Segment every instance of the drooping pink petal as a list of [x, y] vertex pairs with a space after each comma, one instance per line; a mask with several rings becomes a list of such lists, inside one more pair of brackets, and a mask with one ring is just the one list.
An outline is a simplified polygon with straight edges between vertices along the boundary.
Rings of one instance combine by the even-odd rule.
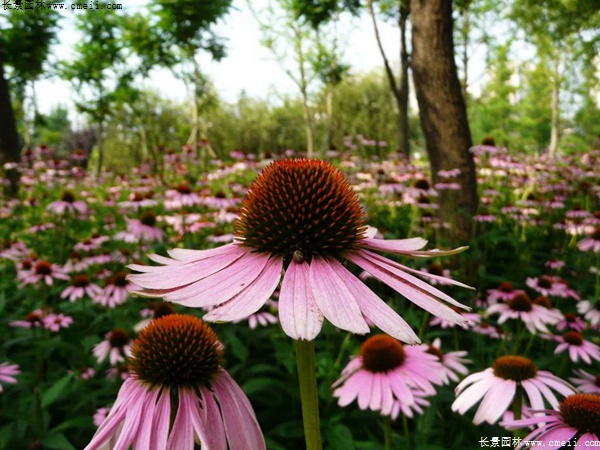
[[365, 238], [360, 241], [361, 245], [365, 247], [379, 251], [402, 254], [409, 251], [414, 251], [422, 249], [426, 245], [428, 241], [419, 237], [414, 238], [400, 239], [387, 239]]
[[418, 306], [434, 315], [445, 319], [457, 324], [467, 323], [466, 319], [446, 305], [441, 302], [438, 298], [442, 298], [452, 304], [465, 308], [465, 307], [440, 291], [408, 274], [402, 272], [386, 264], [371, 258], [363, 257], [365, 251], [360, 251], [347, 254], [347, 258], [407, 298]]
[[205, 438], [207, 446], [212, 450], [227, 450], [227, 442], [223, 420], [221, 413], [212, 393], [209, 389], [203, 386], [201, 390], [203, 402], [203, 406], [200, 418], [204, 428], [208, 432], [205, 432]]
[[[144, 273], [127, 275], [127, 279], [136, 285], [148, 290], [173, 289], [182, 286], [188, 285], [205, 278], [231, 265], [248, 252], [238, 246], [227, 248], [227, 251], [222, 251], [210, 258], [205, 258], [198, 260], [176, 261], [172, 264], [164, 266], [156, 266], [130, 265], [127, 267], [133, 270], [139, 271]], [[219, 247], [220, 250], [228, 246]]]
[[436, 249], [424, 251], [420, 251], [427, 243], [427, 241], [421, 238], [413, 238], [398, 240], [393, 239], [389, 240], [383, 239], [366, 238], [361, 241], [363, 247], [378, 251], [393, 253], [417, 257], [426, 257], [448, 256], [460, 253], [466, 250], [468, 247], [464, 246], [451, 250], [440, 250]]
[[381, 410], [382, 400], [382, 379], [383, 375], [379, 373], [375, 373], [373, 377], [372, 391], [369, 406], [370, 410], [376, 411]]
[[[485, 396], [497, 380], [494, 378], [486, 378], [474, 383], [458, 395], [456, 399], [451, 406], [452, 411], [456, 411], [464, 415], [468, 409], [469, 409], [478, 402]], [[456, 392], [459, 392], [457, 386]]]
[[362, 387], [358, 393], [358, 404], [360, 409], [365, 410], [369, 405], [371, 398], [373, 387], [374, 380], [372, 374], [366, 372], [362, 372]]
[[257, 278], [247, 287], [228, 301], [218, 306], [206, 314], [203, 319], [209, 321], [234, 321], [246, 318], [260, 309], [275, 290], [281, 277], [281, 273], [283, 262], [282, 258], [271, 257]]
[[154, 419], [152, 423], [152, 437], [150, 443], [149, 450], [163, 450], [167, 449], [167, 444], [168, 440], [171, 414], [171, 398], [169, 389], [163, 389], [157, 402]]
[[355, 298], [363, 315], [384, 332], [389, 335], [403, 342], [410, 344], [419, 344], [420, 340], [407, 322], [369, 288], [346, 269], [340, 263], [336, 270], [338, 274], [350, 292], [355, 293]]
[[123, 384], [120, 389], [117, 398], [108, 415], [99, 427], [89, 444], [83, 450], [97, 450], [103, 448], [108, 441], [113, 437], [126, 418], [127, 410], [121, 406], [138, 401], [140, 397], [144, 395], [144, 388], [135, 380], [129, 377]]
[[474, 417], [473, 422], [474, 424], [478, 425], [484, 421], [486, 421], [491, 424], [495, 423], [507, 409], [514, 397], [516, 390], [516, 383], [511, 380], [502, 380], [496, 379], [494, 384], [489, 390], [483, 399]]
[[313, 294], [319, 308], [325, 317], [334, 325], [344, 330], [357, 334], [364, 334], [369, 332], [369, 327], [362, 315], [353, 293], [349, 291], [338, 274], [336, 269], [341, 265], [337, 260], [329, 261], [315, 255], [310, 264], [309, 276]]
[[195, 395], [186, 389], [182, 388], [179, 391], [179, 404], [177, 410], [175, 419], [169, 436], [168, 447], [169, 449], [192, 450], [194, 449], [194, 431], [192, 422], [190, 416], [190, 412]]
[[540, 409], [544, 407], [543, 399], [539, 390], [535, 385], [528, 380], [522, 380], [521, 385], [525, 391], [530, 402], [531, 409]]
[[157, 398], [160, 393], [160, 389], [153, 389], [145, 397], [140, 409], [141, 409], [141, 414], [139, 420], [139, 427], [133, 438], [133, 448], [150, 448], [153, 428], [153, 417], [155, 416], [156, 402]]
[[323, 319], [323, 315], [317, 304], [312, 291], [309, 278], [309, 270], [310, 268], [308, 263], [298, 263], [292, 260], [289, 265], [286, 271], [283, 279], [278, 303], [279, 307], [279, 316], [280, 322], [285, 333], [294, 339], [313, 340], [319, 333], [322, 327]]
[[226, 371], [222, 371], [212, 384], [220, 405], [229, 448], [233, 449], [256, 450], [264, 450], [266, 447], [265, 441], [250, 404], [244, 393]]
[[221, 304], [229, 300], [246, 288], [257, 278], [265, 266], [269, 258], [269, 255], [248, 253], [233, 264], [203, 279], [183, 288], [164, 295], [166, 301], [172, 302], [191, 307], [207, 307]]

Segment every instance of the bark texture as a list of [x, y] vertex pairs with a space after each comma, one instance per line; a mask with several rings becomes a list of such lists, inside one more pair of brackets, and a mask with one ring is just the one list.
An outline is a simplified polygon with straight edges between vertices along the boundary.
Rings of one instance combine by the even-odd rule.
[[425, 136], [434, 184], [441, 180], [437, 173], [441, 170], [461, 169], [460, 175], [454, 180], [460, 184], [461, 190], [441, 190], [439, 199], [441, 220], [451, 225], [446, 236], [455, 244], [466, 244], [471, 238], [472, 215], [476, 213], [478, 202], [475, 169], [472, 155], [469, 151], [472, 143], [465, 105], [454, 59], [452, 4], [451, 0], [411, 0], [412, 29], [412, 60], [411, 64], [421, 123]]
[[[4, 74], [4, 69], [2, 57], [0, 52], [0, 171], [6, 163], [16, 163], [20, 161], [20, 147], [18, 134], [14, 114], [10, 97], [9, 86]], [[16, 195], [18, 188], [19, 174], [17, 169], [9, 166], [5, 171], [5, 175], [10, 181], [9, 190], [9, 194]]]

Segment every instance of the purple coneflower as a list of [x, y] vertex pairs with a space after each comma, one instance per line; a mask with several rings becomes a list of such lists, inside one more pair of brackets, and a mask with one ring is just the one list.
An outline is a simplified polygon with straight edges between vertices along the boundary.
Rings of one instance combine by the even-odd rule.
[[592, 251], [596, 253], [600, 253], [600, 227], [596, 227], [589, 237], [583, 239], [577, 243], [579, 250], [584, 251]]
[[142, 331], [134, 343], [130, 363], [131, 375], [124, 382], [114, 404], [85, 450], [92, 450], [104, 448], [164, 449], [193, 450], [198, 442], [203, 449], [236, 449], [261, 450], [266, 448], [263, 436], [249, 401], [241, 389], [222, 367], [223, 347], [212, 330], [198, 318], [184, 315], [169, 315], [156, 320]]
[[590, 450], [600, 447], [600, 396], [591, 394], [573, 394], [561, 401], [558, 410], [544, 410], [545, 415], [512, 421], [504, 421], [501, 425], [512, 428], [522, 428], [540, 423], [544, 424], [522, 439], [522, 443], [516, 449], [529, 448], [528, 443], [534, 442], [540, 446], [552, 450], [558, 450], [569, 447], [578, 447], [583, 449]]
[[555, 336], [554, 339], [560, 342], [553, 353], [558, 354], [568, 349], [570, 360], [576, 363], [581, 359], [587, 364], [592, 364], [592, 359], [600, 362], [600, 347], [592, 342], [585, 340], [579, 332], [575, 331], [568, 331], [559, 336]]
[[57, 214], [62, 215], [66, 213], [73, 213], [78, 212], [82, 214], [86, 213], [88, 208], [85, 202], [76, 199], [73, 193], [65, 190], [62, 195], [60, 200], [50, 203], [47, 207], [47, 209]]
[[[420, 238], [388, 241], [366, 237], [364, 215], [358, 197], [340, 172], [327, 162], [305, 159], [275, 161], [265, 168], [252, 185], [240, 209], [240, 216], [234, 225], [236, 242], [205, 251], [175, 249], [169, 252], [170, 258], [152, 255], [151, 260], [165, 265], [161, 267], [137, 265], [128, 267], [143, 274], [130, 275], [130, 280], [142, 288], [138, 293], [193, 307], [213, 308], [204, 318], [210, 321], [234, 321], [249, 316], [259, 310], [277, 287], [284, 271], [279, 302], [279, 318], [285, 333], [294, 339], [313, 340], [320, 331], [324, 317], [341, 329], [360, 334], [369, 333], [368, 319], [383, 331], [405, 342], [416, 343], [420, 341], [407, 323], [342, 264], [342, 260], [349, 260], [434, 315], [458, 322], [465, 320], [443, 302], [468, 309], [449, 296], [409, 273], [421, 273], [379, 255], [372, 250], [418, 257], [450, 255], [465, 249], [421, 251], [427, 241]], [[429, 274], [421, 274], [439, 282], [442, 278]], [[451, 280], [452, 284], [467, 287], [461, 283]]]
[[99, 363], [103, 362], [108, 357], [111, 365], [115, 365], [120, 362], [124, 362], [125, 360], [124, 356], [129, 357], [131, 352], [131, 343], [127, 331], [117, 328], [106, 334], [106, 339], [96, 345], [93, 349], [93, 353]]
[[339, 399], [338, 403], [342, 408], [357, 399], [360, 410], [368, 409], [379, 411], [383, 415], [390, 415], [395, 401], [402, 403], [401, 409], [410, 408], [417, 405], [415, 397], [435, 394], [434, 384], [439, 385], [443, 384], [444, 379], [443, 370], [437, 356], [430, 354], [426, 345], [413, 346], [405, 346], [397, 340], [389, 336], [381, 334], [370, 337], [362, 344], [359, 355], [353, 358], [343, 370], [340, 379], [333, 384], [334, 389], [333, 396]]
[[574, 372], [579, 376], [570, 378], [569, 377], [569, 381], [575, 385], [580, 392], [593, 394], [600, 395], [600, 372], [596, 375], [591, 374], [581, 369], [578, 369]]
[[485, 421], [491, 424], [495, 424], [510, 406], [517, 393], [517, 388], [522, 388], [532, 409], [540, 409], [544, 407], [544, 397], [552, 407], [558, 406], [558, 401], [551, 389], [555, 390], [564, 396], [572, 394], [574, 390], [568, 383], [547, 371], [538, 370], [537, 366], [529, 359], [519, 356], [503, 356], [496, 359], [491, 368], [470, 375], [457, 385], [455, 392], [457, 397], [452, 406], [452, 410], [463, 415], [481, 399], [481, 403], [473, 419], [473, 423], [478, 425]]
[[38, 282], [42, 282], [49, 286], [52, 286], [55, 279], [69, 280], [70, 278], [61, 267], [44, 260], [38, 260], [33, 263], [29, 271], [18, 271], [17, 275], [17, 279], [21, 281], [19, 287], [21, 288], [29, 284], [34, 284]]
[[583, 300], [577, 303], [577, 309], [579, 313], [583, 315], [585, 319], [589, 321], [592, 326], [596, 327], [600, 327], [600, 299], [595, 302]]
[[[20, 370], [19, 365], [15, 364], [9, 364], [8, 362], [0, 363], [0, 381], [5, 383], [14, 384], [18, 381], [13, 377], [20, 374]], [[4, 391], [1, 383], [0, 382], [0, 393]]]
[[513, 287], [512, 283], [508, 282], [502, 282], [497, 289], [490, 289], [487, 291], [488, 293], [486, 300], [489, 305], [495, 304], [499, 300], [505, 302], [511, 300], [515, 295], [523, 293], [525, 291], [516, 289]]
[[445, 353], [441, 351], [441, 340], [437, 337], [428, 348], [427, 352], [437, 357], [442, 367], [442, 374], [444, 382], [448, 383], [449, 381], [458, 382], [458, 374], [463, 375], [467, 374], [469, 369], [464, 365], [472, 362], [464, 357], [468, 355], [466, 351], [459, 351], [447, 352]]
[[81, 274], [73, 277], [71, 286], [67, 287], [61, 294], [62, 299], [68, 298], [72, 302], [82, 298], [86, 295], [93, 300], [97, 297], [103, 294], [103, 290], [97, 285], [91, 282], [86, 275]]
[[514, 319], [521, 320], [533, 335], [538, 331], [548, 333], [549, 331], [546, 325], [556, 325], [563, 317], [561, 312], [555, 309], [549, 309], [544, 306], [533, 303], [527, 294], [522, 293], [516, 295], [510, 300], [505, 303], [498, 303], [487, 308], [486, 313], [489, 314], [499, 313], [498, 323], [501, 324], [505, 322], [509, 319]]
[[141, 311], [140, 315], [145, 318], [139, 322], [133, 327], [134, 331], [138, 333], [153, 321], [161, 317], [176, 313], [176, 311], [170, 303], [161, 302], [159, 303], [152, 303], [146, 308]]
[[105, 286], [102, 294], [94, 298], [94, 302], [113, 309], [118, 305], [125, 303], [127, 296], [127, 290], [135, 287], [127, 281], [125, 272], [118, 272], [108, 277], [105, 281]]
[[44, 327], [49, 330], [53, 332], [58, 332], [62, 328], [68, 328], [73, 322], [73, 318], [69, 316], [65, 316], [65, 315], [61, 313], [57, 314], [53, 313], [50, 313], [43, 319]]
[[156, 216], [151, 212], [147, 212], [142, 215], [140, 219], [132, 219], [126, 218], [127, 224], [127, 230], [116, 235], [114, 239], [122, 240], [126, 242], [162, 242], [164, 237], [164, 233], [160, 228], [156, 226]]
[[575, 314], [568, 312], [564, 314], [564, 319], [557, 324], [556, 327], [558, 331], [562, 331], [566, 329], [574, 330], [580, 332], [586, 328], [587, 324], [584, 320]]
[[9, 322], [9, 326], [13, 327], [28, 328], [41, 328], [44, 324], [44, 320], [46, 313], [41, 309], [37, 309], [27, 314], [24, 320], [17, 320]]

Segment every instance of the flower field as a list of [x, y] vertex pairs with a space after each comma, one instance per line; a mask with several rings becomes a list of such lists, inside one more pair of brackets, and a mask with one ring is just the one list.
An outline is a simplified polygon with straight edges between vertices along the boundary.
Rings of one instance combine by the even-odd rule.
[[457, 189], [455, 170], [437, 174], [445, 181], [433, 185], [426, 164], [408, 163], [400, 155], [358, 157], [349, 138], [345, 150], [328, 152], [320, 163], [291, 150], [272, 158], [233, 151], [226, 160], [205, 160], [187, 149], [163, 155], [160, 168], [147, 163], [124, 175], [87, 173], [80, 158], [58, 159], [50, 148], [38, 147], [22, 160], [20, 197], [0, 199], [0, 449], [161, 448], [186, 449], [302, 449], [309, 427], [325, 448], [334, 450], [515, 448], [537, 440], [549, 448], [600, 447], [600, 149], [552, 160], [489, 145], [473, 147], [480, 205], [469, 242], [451, 242], [437, 216], [440, 191]]

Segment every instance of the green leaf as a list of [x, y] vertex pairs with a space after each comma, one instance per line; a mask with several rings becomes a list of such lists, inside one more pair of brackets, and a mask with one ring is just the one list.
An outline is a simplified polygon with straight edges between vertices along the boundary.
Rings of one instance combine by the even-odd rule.
[[58, 399], [69, 384], [71, 380], [71, 375], [67, 375], [60, 379], [50, 388], [43, 394], [42, 399], [42, 407], [45, 408], [51, 404]]
[[52, 449], [65, 450], [77, 450], [67, 439], [62, 433], [56, 434], [50, 435], [43, 439], [43, 444], [47, 447]]
[[329, 443], [329, 448], [333, 449], [346, 450], [353, 450], [356, 448], [354, 442], [353, 436], [351, 430], [347, 426], [342, 424], [338, 424], [329, 430], [327, 435], [327, 439]]

